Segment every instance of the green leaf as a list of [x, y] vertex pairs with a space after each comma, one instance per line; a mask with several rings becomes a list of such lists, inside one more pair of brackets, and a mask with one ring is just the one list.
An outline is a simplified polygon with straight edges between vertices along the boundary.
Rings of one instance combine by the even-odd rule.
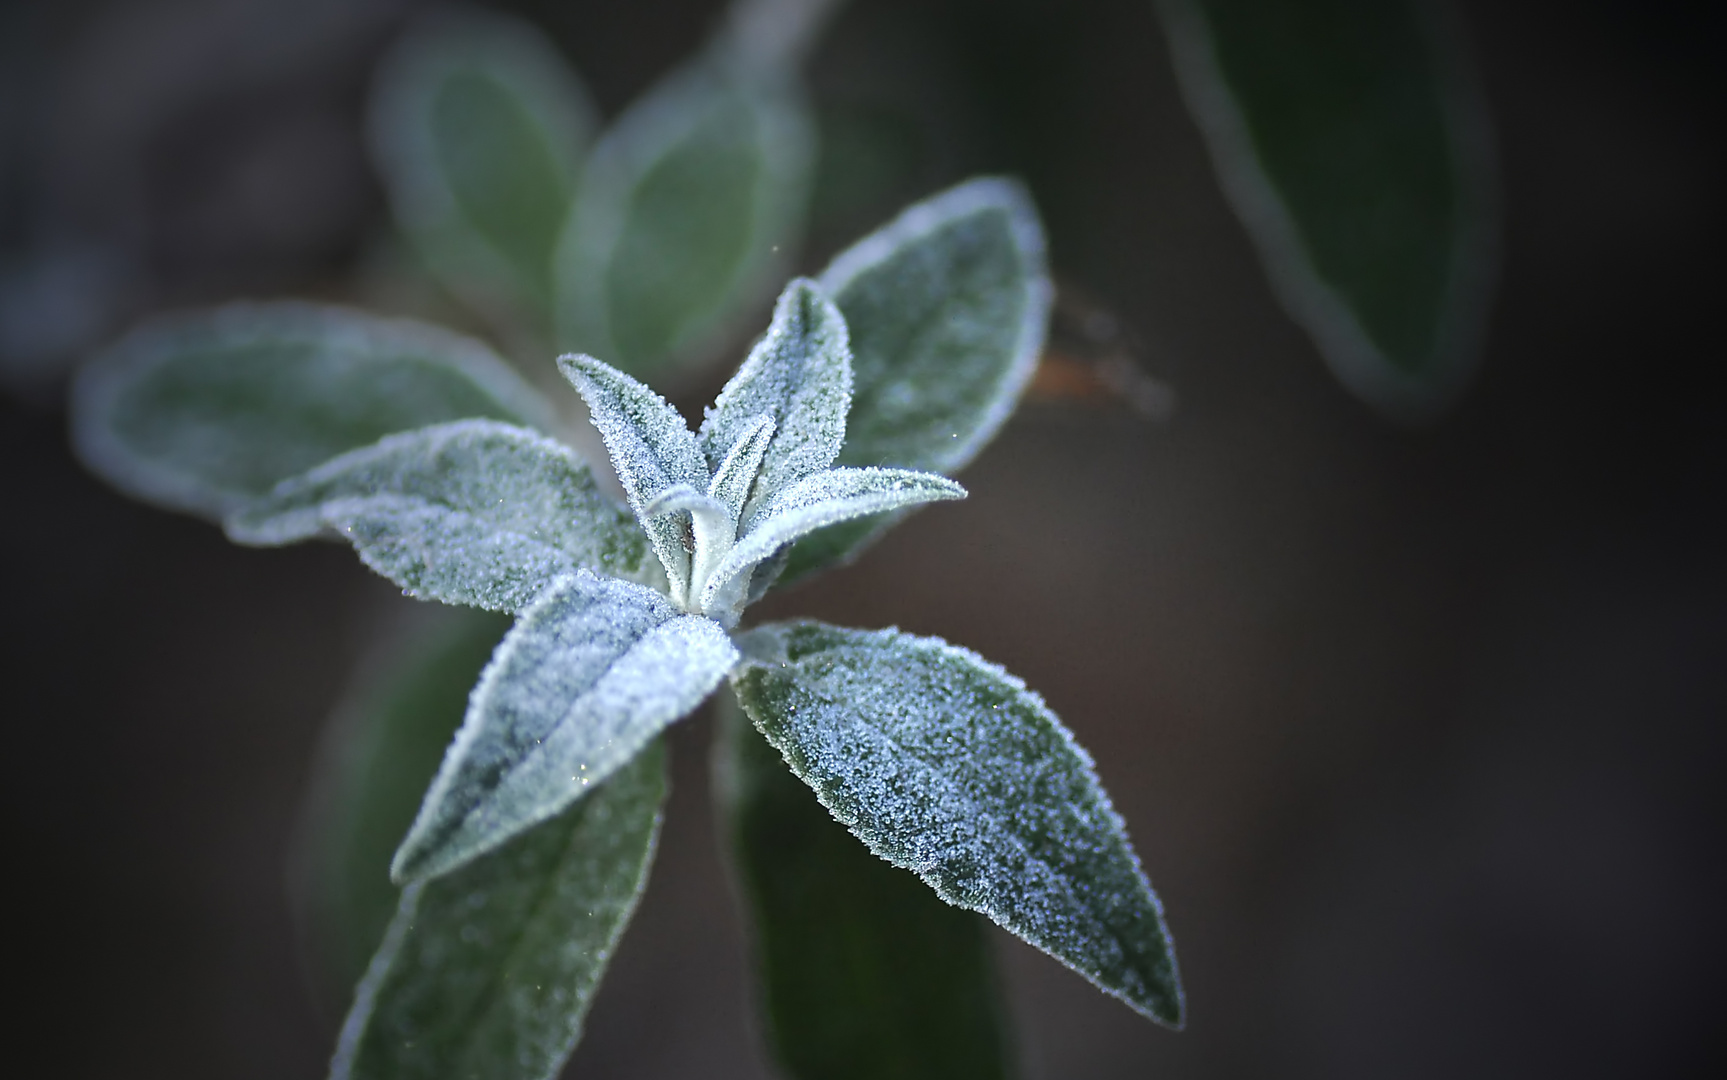
[[418, 598], [512, 612], [527, 608], [552, 582], [581, 568], [654, 584], [659, 571], [633, 518], [600, 492], [586, 464], [564, 445], [528, 430], [493, 421], [473, 419], [388, 436], [374, 445], [346, 453], [277, 486], [272, 492], [226, 519], [229, 538], [245, 544], [282, 546], [328, 531], [350, 541], [368, 566]]
[[1022, 682], [967, 650], [892, 630], [865, 632], [808, 621], [759, 627], [739, 641], [746, 655], [732, 682], [750, 718], [827, 808], [878, 856], [914, 871], [947, 902], [981, 912], [1153, 1020], [1179, 1028], [1184, 1010], [1174, 954], [1161, 909], [1089, 758], [1050, 710]]
[[1356, 395], [1396, 420], [1429, 419], [1454, 400], [1478, 360], [1495, 259], [1494, 182], [1483, 99], [1440, 7], [1415, 0], [1162, 0], [1161, 6], [1183, 93], [1208, 143], [1223, 186], [1254, 242], [1284, 307], [1310, 333], [1333, 373]]
[[592, 422], [601, 435], [632, 510], [649, 538], [677, 595], [687, 593], [690, 569], [686, 538], [678, 521], [648, 513], [647, 508], [664, 490], [680, 483], [704, 491], [710, 482], [709, 469], [695, 438], [679, 412], [645, 384], [591, 356], [567, 355], [558, 358], [559, 369], [586, 401]]
[[72, 441], [87, 466], [121, 490], [148, 501], [218, 520], [279, 483], [343, 452], [373, 443], [387, 434], [463, 418], [489, 418], [549, 428], [552, 411], [505, 363], [478, 342], [411, 321], [382, 319], [345, 309], [292, 302], [243, 303], [147, 323], [104, 351], [80, 371], [72, 396]]
[[630, 583], [578, 570], [527, 611], [501, 643], [471, 697], [466, 717], [390, 870], [393, 881], [426, 880], [451, 871], [564, 809], [634, 756], [668, 725], [691, 712], [713, 691], [735, 662], [738, 653], [717, 622], [678, 611], [661, 593]]
[[399, 889], [389, 880], [390, 857], [411, 823], [446, 747], [461, 722], [471, 688], [510, 622], [500, 615], [470, 610], [440, 608], [436, 626], [423, 629], [369, 666], [333, 712], [315, 763], [293, 861], [295, 907], [318, 984], [344, 1009], [399, 904]]
[[[1045, 269], [1043, 233], [1028, 193], [1012, 180], [975, 179], [910, 207], [895, 220], [836, 257], [818, 280], [843, 314], [850, 331], [854, 381], [846, 442], [837, 461], [848, 466], [891, 466], [951, 474], [970, 462], [1012, 413], [1041, 353], [1053, 291]], [[895, 519], [880, 518], [825, 530], [794, 548], [783, 580], [790, 581], [851, 558]]]
[[984, 921], [975, 914], [945, 904], [914, 876], [875, 857], [830, 816], [749, 723], [727, 693], [716, 738], [716, 772], [734, 863], [752, 912], [756, 962], [768, 1035], [787, 1074], [800, 1080], [998, 1080], [1012, 1074], [1005, 1020]]
[[337, 1044], [331, 1080], [444, 1080], [469, 1077], [553, 1080], [574, 1048], [595, 989], [643, 890], [654, 851], [665, 790], [663, 750], [656, 741], [583, 801], [445, 877], [404, 888], [399, 909], [357, 993]]
[[955, 482], [933, 474], [907, 470], [838, 468], [815, 473], [780, 491], [705, 580], [698, 600], [705, 611], [716, 597], [737, 583], [732, 580], [773, 555], [787, 544], [822, 527], [868, 515], [933, 501], [965, 498], [965, 490]]
[[773, 68], [747, 75], [706, 55], [668, 75], [622, 115], [595, 146], [554, 260], [560, 336], [567, 346], [604, 357], [621, 368], [641, 375], [708, 351], [775, 285], [800, 238], [814, 153], [814, 132], [802, 91], [792, 80]]
[[580, 167], [597, 124], [584, 87], [554, 45], [532, 25], [520, 19], [476, 8], [437, 9], [417, 19], [380, 65], [372, 95], [368, 128], [371, 148], [398, 223], [446, 286], [485, 314], [535, 315], [543, 324], [549, 315], [552, 252], [574, 199]]
[[776, 493], [833, 464], [846, 439], [846, 419], [851, 403], [852, 373], [844, 318], [813, 281], [797, 278], [781, 293], [768, 331], [708, 409], [698, 437], [707, 460], [716, 469], [764, 414], [774, 421], [775, 433], [766, 449], [749, 503], [738, 516], [747, 525], [753, 510], [766, 504]]

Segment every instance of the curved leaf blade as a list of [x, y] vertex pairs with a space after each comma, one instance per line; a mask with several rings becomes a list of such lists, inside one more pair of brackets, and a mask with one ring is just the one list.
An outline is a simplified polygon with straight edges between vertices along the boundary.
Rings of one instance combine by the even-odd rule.
[[[851, 404], [852, 376], [846, 324], [840, 312], [813, 281], [797, 278], [782, 291], [769, 328], [708, 410], [698, 437], [709, 464], [716, 471], [739, 441], [763, 415], [772, 419], [776, 430], [761, 462], [749, 506], [762, 507], [778, 492], [831, 465], [845, 444], [847, 417]], [[748, 509], [741, 515], [746, 524], [751, 514]]]
[[585, 89], [553, 43], [527, 21], [476, 8], [433, 10], [416, 21], [390, 51], [379, 68], [371, 97], [368, 134], [373, 157], [385, 182], [395, 219], [445, 285], [483, 313], [549, 316], [552, 250], [569, 213], [586, 149], [599, 125]]
[[716, 788], [730, 841], [731, 857], [749, 903], [765, 1027], [782, 1066], [797, 1080], [868, 1080], [888, 1076], [909, 1080], [1002, 1080], [1012, 1074], [1006, 1023], [985, 923], [976, 914], [945, 904], [914, 876], [879, 860], [831, 817], [750, 723], [727, 693], [716, 733]]
[[493, 421], [475, 420], [429, 427], [390, 436], [281, 483], [271, 493], [225, 519], [227, 534], [236, 542], [258, 545], [292, 544], [329, 530], [351, 542], [367, 565], [418, 598], [511, 612], [525, 609], [555, 581], [580, 569], [652, 583], [659, 571], [632, 516], [601, 494], [586, 464], [564, 445], [525, 429]]
[[72, 437], [78, 453], [90, 469], [133, 497], [217, 520], [271, 490], [275, 483], [392, 433], [465, 418], [488, 418], [547, 429], [552, 425], [552, 409], [504, 363], [479, 342], [408, 320], [384, 319], [341, 308], [293, 302], [243, 303], [146, 323], [87, 363], [72, 388]]
[[345, 1008], [398, 907], [400, 891], [388, 878], [393, 851], [413, 821], [423, 795], [463, 717], [470, 690], [509, 624], [507, 617], [468, 609], [435, 608], [438, 621], [372, 661], [334, 709], [316, 756], [291, 864], [296, 915], [312, 970], [325, 997]]
[[[845, 445], [837, 460], [844, 465], [897, 467], [951, 474], [969, 463], [1011, 415], [1042, 351], [1053, 293], [1046, 269], [1044, 234], [1028, 192], [1015, 181], [982, 177], [911, 206], [896, 219], [836, 257], [818, 280], [843, 314], [849, 330], [855, 383]], [[828, 566], [849, 561], [896, 519], [885, 517], [824, 530], [793, 548], [783, 580], [788, 583]]]
[[578, 570], [529, 609], [505, 638], [472, 693], [466, 717], [390, 870], [393, 881], [425, 880], [448, 873], [561, 811], [632, 758], [667, 726], [695, 709], [724, 678], [738, 654], [717, 622], [679, 612], [662, 594], [640, 586]]
[[1039, 697], [1008, 673], [964, 649], [892, 630], [865, 632], [808, 621], [758, 627], [742, 641], [746, 656], [732, 683], [749, 717], [829, 810], [878, 856], [914, 871], [947, 902], [981, 912], [1153, 1020], [1179, 1028], [1185, 1011], [1172, 946], [1159, 904], [1088, 757]]
[[331, 1068], [331, 1080], [443, 1080], [450, 1077], [518, 1077], [524, 1080], [553, 1080], [573, 1050], [594, 992], [643, 890], [655, 848], [665, 790], [663, 750], [656, 741], [581, 802], [444, 878], [409, 885], [345, 1021]]
[[1164, 0], [1160, 4], [1183, 94], [1208, 144], [1225, 191], [1254, 242], [1283, 307], [1309, 332], [1336, 377], [1358, 397], [1395, 420], [1431, 419], [1456, 397], [1478, 361], [1495, 260], [1494, 179], [1485, 108], [1441, 6], [1413, 0]]
[[633, 373], [646, 374], [705, 351], [772, 287], [800, 240], [814, 154], [814, 133], [807, 103], [796, 82], [772, 70], [749, 78], [708, 56], [674, 71], [626, 111], [594, 148], [554, 260], [559, 334], [567, 346], [598, 355]]

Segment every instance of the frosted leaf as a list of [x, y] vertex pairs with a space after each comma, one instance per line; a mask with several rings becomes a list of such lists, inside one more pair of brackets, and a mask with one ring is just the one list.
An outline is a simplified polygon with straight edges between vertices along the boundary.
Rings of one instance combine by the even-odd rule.
[[673, 71], [630, 106], [593, 148], [573, 210], [554, 257], [558, 334], [565, 347], [604, 356], [624, 369], [643, 375], [710, 350], [780, 280], [800, 241], [815, 153], [815, 133], [803, 92], [787, 73], [773, 70], [741, 71], [704, 56]]
[[744, 524], [774, 493], [833, 463], [846, 439], [847, 414], [851, 401], [852, 377], [845, 320], [813, 281], [797, 278], [781, 293], [768, 331], [708, 409], [698, 437], [705, 455], [716, 470], [758, 417], [765, 414], [774, 420], [777, 432], [768, 446], [751, 502], [742, 515]]
[[448, 872], [562, 810], [636, 754], [666, 726], [692, 711], [711, 693], [738, 657], [724, 630], [710, 619], [680, 613], [661, 593], [630, 583], [581, 571], [557, 585], [523, 615], [502, 642], [471, 696], [466, 717], [390, 870], [397, 882], [432, 878]]
[[1180, 1027], [1184, 1005], [1172, 947], [1158, 902], [1086, 754], [1039, 697], [1016, 678], [965, 649], [891, 630], [866, 632], [807, 622], [764, 625], [739, 639], [746, 658], [734, 674], [733, 686], [750, 718], [830, 811], [881, 858], [914, 871], [946, 901], [984, 914], [1154, 1020]]
[[415, 612], [410, 634], [392, 636], [362, 660], [360, 672], [330, 715], [314, 758], [290, 867], [294, 912], [321, 1001], [345, 1008], [396, 911], [401, 891], [388, 880], [392, 853], [411, 824], [446, 747], [461, 722], [471, 687], [512, 620], [470, 608], [439, 607]]
[[447, 1080], [454, 1077], [554, 1080], [579, 1039], [587, 1009], [646, 883], [656, 843], [665, 791], [663, 750], [656, 741], [580, 802], [444, 877], [409, 885], [344, 1022], [331, 1067], [331, 1080]]
[[560, 370], [582, 395], [589, 408], [591, 420], [601, 434], [631, 506], [660, 559], [676, 595], [688, 590], [689, 560], [681, 524], [673, 519], [645, 514], [646, 506], [668, 486], [681, 483], [705, 491], [710, 479], [706, 461], [681, 415], [650, 387], [608, 365], [589, 356], [567, 355], [558, 358]]
[[1306, 0], [1303, 4], [1162, 0], [1158, 3], [1183, 97], [1206, 143], [1223, 189], [1255, 246], [1282, 307], [1307, 331], [1335, 376], [1355, 395], [1391, 419], [1406, 422], [1431, 420], [1457, 399], [1479, 362], [1499, 259], [1498, 185], [1483, 87], [1458, 47], [1455, 30], [1439, 5]]
[[549, 317], [552, 251], [570, 210], [585, 152], [599, 124], [581, 81], [550, 40], [526, 20], [476, 8], [437, 8], [418, 16], [381, 62], [370, 99], [368, 139], [395, 218], [441, 281], [482, 313], [496, 317]]
[[745, 505], [761, 471], [763, 459], [778, 428], [771, 415], [763, 414], [744, 426], [731, 448], [717, 465], [708, 493], [728, 506], [734, 525], [742, 516]]
[[394, 432], [470, 417], [490, 418], [549, 429], [553, 411], [501, 360], [481, 343], [423, 324], [375, 317], [351, 310], [296, 302], [238, 303], [202, 312], [153, 320], [131, 332], [83, 367], [72, 390], [73, 444], [88, 467], [123, 491], [148, 501], [218, 520], [288, 477]]
[[658, 580], [645, 539], [630, 516], [600, 493], [586, 465], [568, 447], [530, 431], [497, 422], [475, 420], [435, 426], [390, 436], [281, 483], [273, 492], [228, 517], [225, 525], [231, 540], [254, 545], [287, 545], [328, 530], [352, 542], [366, 564], [416, 597], [504, 611], [521, 611], [555, 580], [581, 568], [637, 580]]
[[690, 556], [690, 589], [672, 593], [672, 600], [685, 610], [697, 611], [690, 602], [690, 594], [706, 580], [719, 560], [732, 549], [735, 533], [735, 518], [726, 504], [687, 485], [679, 484], [663, 490], [644, 511], [648, 516], [656, 518], [667, 514], [686, 513], [690, 521], [693, 552]]
[[[997, 177], [970, 181], [908, 208], [897, 219], [838, 255], [818, 279], [843, 314], [849, 329], [854, 376], [852, 407], [840, 465], [891, 466], [951, 474], [970, 462], [1012, 413], [1042, 351], [1052, 293], [1045, 266], [1043, 233], [1028, 193], [1017, 183]], [[850, 558], [890, 524], [892, 518], [827, 530], [800, 543], [786, 572], [788, 581]]]
[[965, 491], [957, 482], [932, 474], [907, 470], [839, 468], [816, 473], [781, 491], [764, 509], [755, 522], [705, 580], [699, 598], [701, 609], [723, 619], [715, 600], [729, 587], [737, 587], [734, 579], [787, 544], [819, 528], [861, 516], [933, 501], [965, 498]]
[[986, 923], [979, 915], [946, 904], [915, 876], [876, 857], [829, 814], [745, 717], [729, 692], [716, 700], [715, 785], [734, 871], [745, 901], [766, 1034], [786, 1075], [803, 1080], [1002, 1080], [1015, 1074]]

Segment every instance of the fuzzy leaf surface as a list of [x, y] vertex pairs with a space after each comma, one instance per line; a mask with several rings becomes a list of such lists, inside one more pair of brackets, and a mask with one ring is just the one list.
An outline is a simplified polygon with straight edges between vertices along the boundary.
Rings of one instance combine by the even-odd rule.
[[1163, 0], [1161, 7], [1184, 96], [1207, 141], [1225, 191], [1259, 250], [1268, 275], [1286, 309], [1308, 331], [1336, 376], [1356, 395], [1397, 420], [1432, 417], [1455, 397], [1478, 360], [1495, 259], [1494, 178], [1482, 92], [1460, 55], [1456, 31], [1439, 5], [1413, 0]]
[[958, 483], [936, 475], [908, 470], [838, 468], [815, 473], [779, 492], [709, 577], [704, 588], [703, 604], [727, 587], [734, 577], [769, 557], [785, 545], [820, 528], [851, 519], [933, 501], [961, 499], [967, 493]]
[[670, 74], [622, 114], [593, 149], [571, 217], [554, 256], [560, 338], [566, 346], [599, 355], [633, 373], [644, 374], [706, 350], [774, 284], [800, 239], [814, 154], [814, 131], [802, 90], [772, 70], [744, 76], [709, 57], [702, 57]]
[[153, 321], [130, 333], [85, 366], [72, 389], [73, 443], [87, 466], [125, 492], [151, 502], [217, 520], [265, 493], [280, 481], [392, 433], [465, 418], [490, 418], [544, 429], [551, 425], [551, 408], [501, 360], [481, 343], [423, 324], [379, 318], [347, 309], [294, 302], [233, 304], [199, 313]]
[[356, 995], [340, 1036], [331, 1069], [332, 1080], [446, 1080], [453, 1077], [508, 1077], [514, 1080], [554, 1080], [580, 1038], [587, 1007], [644, 888], [655, 847], [665, 790], [663, 750], [657, 740], [582, 801], [445, 877], [410, 885]]
[[482, 312], [549, 316], [553, 248], [571, 207], [584, 154], [598, 126], [585, 88], [551, 41], [527, 21], [478, 8], [444, 9], [422, 14], [392, 48], [379, 68], [370, 104], [369, 141], [398, 223], [443, 282]]
[[252, 545], [280, 545], [304, 540], [328, 530], [351, 542], [367, 565], [416, 597], [509, 612], [521, 611], [556, 580], [582, 568], [634, 580], [653, 580], [658, 569], [633, 518], [600, 492], [586, 464], [564, 445], [525, 429], [492, 421], [459, 421], [390, 436], [281, 483], [268, 495], [227, 518], [229, 538]]
[[447, 873], [561, 811], [632, 758], [665, 727], [695, 709], [725, 677], [738, 653], [717, 622], [679, 612], [662, 594], [639, 585], [578, 570], [531, 607], [505, 637], [472, 694], [465, 719], [390, 870], [394, 881], [423, 880]]
[[1007, 1034], [986, 924], [978, 915], [941, 902], [917, 877], [876, 857], [829, 814], [748, 721], [730, 694], [723, 694], [716, 734], [716, 787], [736, 869], [748, 902], [766, 1032], [783, 1069], [796, 1080], [1000, 1080], [1010, 1075]]
[[[843, 314], [850, 333], [854, 383], [846, 440], [837, 462], [855, 466], [890, 466], [951, 474], [969, 463], [1011, 415], [1042, 351], [1053, 290], [1046, 271], [1043, 231], [1029, 196], [1019, 184], [998, 177], [970, 181], [910, 207], [895, 220], [837, 256], [818, 280]], [[851, 558], [894, 520], [880, 518], [827, 530], [801, 542], [793, 552], [784, 579], [790, 581]]]
[[769, 330], [721, 392], [706, 416], [698, 437], [707, 460], [715, 471], [764, 414], [774, 422], [775, 433], [763, 457], [751, 502], [758, 507], [771, 500], [775, 494], [833, 463], [846, 440], [847, 413], [850, 409], [852, 376], [845, 319], [814, 282], [799, 278], [788, 285], [779, 298]]
[[647, 509], [664, 490], [680, 483], [705, 492], [710, 482], [709, 468], [696, 440], [681, 415], [657, 393], [629, 375], [589, 356], [567, 355], [558, 358], [560, 370], [582, 396], [589, 409], [592, 423], [601, 434], [631, 507], [655, 549], [675, 590], [687, 588], [689, 560], [682, 528], [675, 519], [647, 514]]
[[811, 622], [764, 625], [741, 640], [746, 656], [732, 682], [749, 717], [829, 810], [878, 856], [915, 872], [947, 902], [981, 912], [1153, 1020], [1180, 1027], [1183, 1005], [1173, 950], [1160, 906], [1086, 754], [1039, 697], [1014, 677], [965, 649], [896, 631], [858, 631]]
[[511, 622], [504, 616], [470, 609], [433, 607], [435, 623], [370, 661], [333, 712], [316, 756], [294, 855], [292, 878], [295, 909], [321, 995], [344, 1010], [397, 909], [400, 891], [388, 878], [392, 854], [411, 824], [444, 751], [462, 721], [470, 690]]

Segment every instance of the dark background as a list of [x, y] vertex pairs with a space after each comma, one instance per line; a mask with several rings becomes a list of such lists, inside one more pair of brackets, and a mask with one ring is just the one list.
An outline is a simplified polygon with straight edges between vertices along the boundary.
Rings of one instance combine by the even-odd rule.
[[[1456, 410], [1429, 430], [1389, 427], [1344, 393], [1275, 301], [1181, 105], [1150, 2], [854, 0], [809, 68], [824, 116], [854, 155], [829, 164], [809, 265], [916, 196], [983, 169], [1025, 176], [1045, 213], [1057, 273], [1138, 331], [1144, 366], [1178, 395], [1174, 415], [1155, 423], [1113, 405], [1034, 401], [965, 477], [971, 499], [919, 515], [855, 568], [773, 602], [771, 611], [948, 636], [1003, 664], [1040, 690], [1092, 751], [1169, 911], [1191, 1003], [1186, 1033], [1158, 1030], [1041, 955], [1000, 936], [1028, 1077], [1571, 1077], [1720, 1075], [1724, 880], [1716, 799], [1727, 707], [1723, 402], [1706, 377], [1720, 364], [1722, 22], [1718, 5], [1616, 2], [1465, 5], [1503, 161], [1506, 253], [1483, 370]], [[15, 360], [0, 410], [1, 843], [6, 1073], [58, 1077], [319, 1077], [335, 1026], [305, 995], [282, 885], [282, 860], [319, 725], [361, 656], [413, 606], [335, 545], [243, 551], [210, 527], [126, 501], [84, 473], [67, 452], [53, 358], [101, 341], [144, 312], [244, 295], [373, 299], [386, 220], [357, 132], [369, 66], [412, 5], [396, 0], [175, 0], [6, 4], [0, 31], [0, 348]], [[675, 792], [656, 878], [594, 1010], [571, 1077], [762, 1077], [740, 933], [712, 834], [702, 715], [673, 737]], [[668, 0], [605, 3], [520, 4], [558, 37], [609, 115], [701, 40], [716, 5]]]

